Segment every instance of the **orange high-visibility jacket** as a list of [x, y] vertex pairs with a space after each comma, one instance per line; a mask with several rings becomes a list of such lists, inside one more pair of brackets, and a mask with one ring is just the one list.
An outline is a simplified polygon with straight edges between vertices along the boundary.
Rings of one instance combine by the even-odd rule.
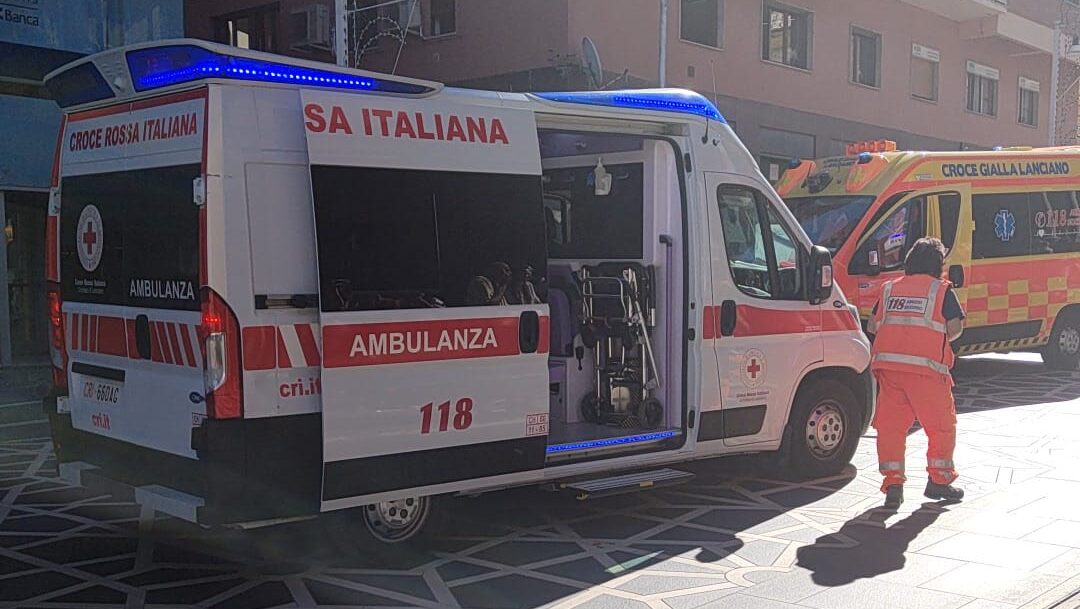
[[872, 349], [871, 370], [893, 370], [948, 377], [955, 358], [947, 339], [946, 322], [942, 312], [942, 304], [950, 283], [922, 274], [905, 276], [884, 285], [875, 316], [878, 326]]

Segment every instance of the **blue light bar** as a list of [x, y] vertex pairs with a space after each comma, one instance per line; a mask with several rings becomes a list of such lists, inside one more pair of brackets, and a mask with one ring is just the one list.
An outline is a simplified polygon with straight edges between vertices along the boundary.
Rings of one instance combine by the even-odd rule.
[[422, 85], [297, 66], [257, 59], [221, 54], [189, 44], [136, 50], [127, 53], [127, 61], [136, 91], [144, 91], [211, 78], [290, 84], [338, 89], [406, 94], [421, 94], [433, 92], [433, 88]]
[[691, 114], [726, 123], [726, 120], [714, 104], [702, 95], [692, 91], [677, 89], [644, 89], [638, 90], [548, 93], [535, 93], [537, 97], [550, 101], [598, 106], [616, 107]]
[[593, 448], [600, 448], [666, 439], [677, 435], [678, 431], [664, 431], [631, 436], [605, 439], [570, 443], [551, 445], [547, 446], [546, 451], [549, 454]]

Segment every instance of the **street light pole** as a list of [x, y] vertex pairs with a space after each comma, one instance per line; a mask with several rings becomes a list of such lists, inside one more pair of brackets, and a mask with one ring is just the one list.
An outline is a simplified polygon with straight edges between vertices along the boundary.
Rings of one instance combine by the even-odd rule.
[[667, 45], [667, 33], [668, 27], [667, 23], [668, 11], [668, 0], [660, 0], [659, 39], [658, 78], [659, 87], [663, 88], [666, 87], [666, 67]]

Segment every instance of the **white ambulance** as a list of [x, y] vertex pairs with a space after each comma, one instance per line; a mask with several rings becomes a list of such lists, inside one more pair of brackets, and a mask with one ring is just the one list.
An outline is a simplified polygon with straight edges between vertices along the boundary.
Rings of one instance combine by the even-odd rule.
[[832, 284], [829, 254], [811, 244], [713, 104], [694, 92], [670, 90], [519, 94], [450, 89], [436, 83], [316, 64], [189, 39], [112, 49], [77, 61], [50, 74], [46, 83], [65, 112], [56, 158], [47, 238], [55, 392], [46, 402], [62, 476], [78, 484], [129, 488], [142, 505], [203, 525], [257, 526], [353, 507], [378, 541], [399, 542], [414, 537], [431, 515], [434, 498], [528, 485], [574, 490], [582, 497], [679, 482], [690, 476], [668, 465], [726, 454], [779, 450], [794, 470], [809, 477], [837, 472], [848, 463], [872, 410], [868, 344], [844, 295]]

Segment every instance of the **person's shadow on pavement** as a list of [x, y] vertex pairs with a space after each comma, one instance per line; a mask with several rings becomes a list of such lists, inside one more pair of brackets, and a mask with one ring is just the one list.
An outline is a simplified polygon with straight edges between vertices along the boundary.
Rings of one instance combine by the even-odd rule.
[[921, 507], [903, 519], [886, 528], [883, 524], [887, 518], [896, 513], [882, 508], [874, 508], [845, 523], [838, 532], [818, 538], [814, 544], [800, 548], [797, 552], [797, 565], [812, 572], [812, 579], [816, 584], [833, 587], [851, 583], [860, 578], [867, 578], [902, 569], [906, 563], [905, 554], [911, 542], [944, 512], [937, 503], [924, 503]]

